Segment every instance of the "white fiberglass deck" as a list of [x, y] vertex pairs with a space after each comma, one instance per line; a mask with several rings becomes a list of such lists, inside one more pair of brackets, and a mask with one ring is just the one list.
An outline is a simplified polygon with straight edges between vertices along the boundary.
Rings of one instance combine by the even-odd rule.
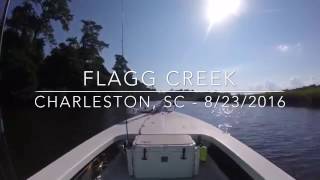
[[[217, 146], [236, 162], [243, 169], [252, 177], [255, 179], [262, 179], [273, 180], [278, 179], [285, 180], [293, 178], [259, 154], [233, 137], [223, 132], [219, 129], [205, 122], [187, 115], [176, 112], [162, 112], [154, 114], [143, 114], [132, 118], [128, 120], [129, 133], [131, 137], [140, 134], [178, 134], [201, 135], [205, 137], [207, 141], [209, 141]], [[33, 180], [54, 179], [70, 179], [95, 157], [113, 143], [119, 140], [124, 139], [125, 135], [125, 122], [115, 125], [102, 132], [83, 143], [43, 169], [40, 172], [29, 178]]]

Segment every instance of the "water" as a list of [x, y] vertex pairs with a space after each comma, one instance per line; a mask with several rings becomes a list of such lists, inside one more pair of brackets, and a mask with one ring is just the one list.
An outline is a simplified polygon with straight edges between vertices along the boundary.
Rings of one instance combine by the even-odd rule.
[[[266, 107], [262, 109], [257, 108], [229, 109], [223, 109], [219, 106], [214, 110], [205, 108], [203, 104], [199, 103], [195, 105], [190, 102], [184, 102], [185, 108], [175, 110], [188, 114], [208, 122], [226, 131], [261, 154], [291, 175], [298, 179], [316, 180], [320, 180], [320, 133], [319, 129], [320, 125], [320, 110], [315, 110], [303, 108], [295, 108], [287, 107], [283, 109]], [[17, 109], [6, 112], [6, 119], [11, 120], [7, 125], [8, 150], [16, 173], [19, 179], [25, 179], [90, 137], [118, 122], [128, 117], [123, 109], [68, 111], [60, 111], [54, 110], [50, 111], [35, 109]]]
[[258, 108], [251, 108], [245, 107], [242, 109], [238, 108], [225, 110], [219, 106], [214, 110], [205, 108], [202, 103], [195, 105], [190, 102], [184, 102], [185, 108], [175, 110], [196, 117], [223, 129], [228, 128], [228, 133], [246, 144], [294, 177], [298, 179], [320, 180], [320, 133], [319, 129], [320, 125], [320, 110], [300, 108], [287, 107], [283, 109], [267, 107], [262, 109]]

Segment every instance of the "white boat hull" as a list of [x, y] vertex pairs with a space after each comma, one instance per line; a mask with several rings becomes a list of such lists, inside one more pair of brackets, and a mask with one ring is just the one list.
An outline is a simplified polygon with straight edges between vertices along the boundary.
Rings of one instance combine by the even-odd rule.
[[[294, 178], [289, 175], [262, 156], [247, 146], [230, 135], [223, 132], [212, 125], [193, 117], [177, 112], [161, 112], [154, 114], [144, 114], [128, 119], [128, 127], [129, 137], [132, 138], [139, 134], [188, 134], [195, 138], [199, 136], [209, 142], [212, 143], [223, 151], [241, 167], [248, 174], [254, 179], [260, 180], [264, 179], [269, 180], [289, 180]], [[33, 180], [41, 180], [45, 179], [50, 180], [63, 179], [70, 179], [73, 177], [94, 158], [97, 156], [112, 144], [120, 140], [125, 139], [126, 133], [125, 123], [123, 122], [111, 127], [91, 138], [70, 151], [28, 179]]]

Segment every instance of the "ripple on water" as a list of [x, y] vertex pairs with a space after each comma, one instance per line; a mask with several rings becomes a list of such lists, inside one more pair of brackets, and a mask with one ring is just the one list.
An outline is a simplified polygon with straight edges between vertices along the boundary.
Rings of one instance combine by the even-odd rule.
[[282, 109], [269, 107], [263, 108], [242, 108], [224, 109], [219, 106], [215, 109], [206, 108], [200, 103], [197, 105], [192, 105], [192, 102], [185, 102], [185, 107], [177, 110], [208, 122], [216, 126], [228, 124], [230, 126], [228, 130], [229, 133], [255, 150], [297, 179], [320, 180], [320, 133], [319, 129], [320, 125], [320, 111], [302, 108], [295, 108], [287, 107]]

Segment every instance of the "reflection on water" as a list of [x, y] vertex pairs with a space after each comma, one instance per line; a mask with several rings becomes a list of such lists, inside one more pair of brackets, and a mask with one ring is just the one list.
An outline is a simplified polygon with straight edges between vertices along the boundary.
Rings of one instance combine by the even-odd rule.
[[229, 134], [229, 128], [233, 127], [229, 124], [227, 123], [223, 123], [225, 124], [220, 124], [219, 123], [218, 128], [221, 129], [224, 133]]
[[243, 109], [237, 108], [223, 108], [220, 106], [215, 109], [205, 108], [202, 103], [195, 105], [190, 102], [184, 102], [185, 106], [184, 108], [176, 110], [204, 120], [216, 126], [224, 129], [228, 126], [227, 132], [241, 141], [248, 145], [291, 175], [299, 179], [320, 179], [320, 174], [319, 170], [320, 164], [320, 111], [311, 109], [287, 107], [283, 109], [267, 107], [262, 109], [258, 108], [252, 108], [244, 107]]

